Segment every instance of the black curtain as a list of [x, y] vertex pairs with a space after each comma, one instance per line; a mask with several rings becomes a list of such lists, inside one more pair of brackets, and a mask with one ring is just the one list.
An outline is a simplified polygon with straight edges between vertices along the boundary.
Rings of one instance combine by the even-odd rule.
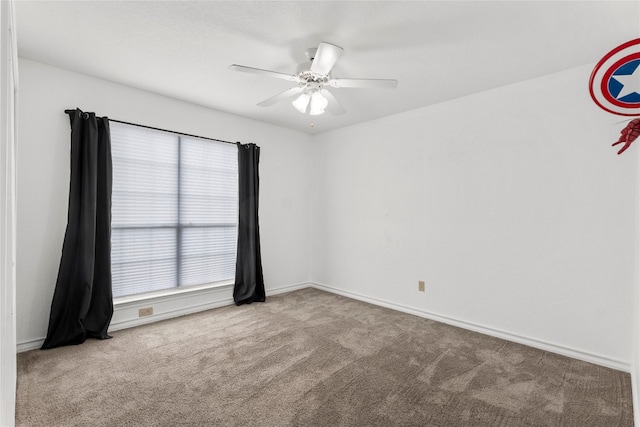
[[235, 282], [233, 295], [236, 305], [247, 304], [254, 302], [264, 302], [266, 298], [264, 285], [261, 259], [258, 217], [259, 183], [258, 165], [259, 165], [260, 148], [254, 144], [243, 145], [238, 143], [239, 209], [238, 235]]
[[109, 122], [106, 117], [100, 118], [93, 113], [85, 113], [77, 109], [64, 111], [69, 115], [71, 126], [71, 165], [68, 221], [63, 243], [61, 259], [50, 315], [47, 336], [42, 349], [82, 343], [89, 337], [101, 339], [112, 338], [106, 333], [113, 314], [113, 304], [111, 282], [111, 213], [112, 167]]

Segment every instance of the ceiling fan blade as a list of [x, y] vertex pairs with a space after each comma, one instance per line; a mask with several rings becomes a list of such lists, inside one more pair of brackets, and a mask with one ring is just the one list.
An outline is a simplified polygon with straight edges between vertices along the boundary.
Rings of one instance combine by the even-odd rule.
[[393, 79], [331, 79], [328, 83], [331, 87], [340, 88], [396, 88], [398, 85], [398, 81]]
[[335, 64], [342, 54], [343, 50], [342, 48], [325, 42], [320, 42], [310, 69], [314, 73], [322, 75], [328, 75]]
[[228, 69], [236, 71], [244, 72], [254, 74], [259, 74], [282, 79], [294, 82], [300, 81], [297, 75], [293, 75], [266, 70], [250, 67], [234, 64], [233, 64], [228, 67]]
[[339, 101], [334, 97], [332, 93], [325, 89], [323, 89], [319, 92], [329, 101], [326, 108], [328, 109], [331, 114], [336, 115], [340, 115], [346, 113], [346, 111]]
[[282, 92], [257, 104], [259, 106], [265, 107], [273, 105], [281, 101], [294, 96], [304, 91], [304, 87], [293, 87]]

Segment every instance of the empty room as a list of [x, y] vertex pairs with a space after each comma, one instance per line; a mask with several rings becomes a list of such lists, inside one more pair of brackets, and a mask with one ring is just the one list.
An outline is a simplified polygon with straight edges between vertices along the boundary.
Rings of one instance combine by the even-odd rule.
[[640, 1], [1, 1], [0, 168], [0, 426], [631, 426], [640, 421], [638, 378], [640, 366], [640, 173], [640, 45]]

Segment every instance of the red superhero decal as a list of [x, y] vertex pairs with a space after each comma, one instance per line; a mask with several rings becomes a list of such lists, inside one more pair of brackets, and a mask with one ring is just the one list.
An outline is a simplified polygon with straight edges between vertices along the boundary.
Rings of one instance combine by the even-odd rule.
[[594, 69], [590, 78], [589, 87], [590, 93], [594, 102], [605, 111], [618, 115], [634, 117], [621, 132], [619, 139], [612, 145], [624, 144], [618, 152], [619, 155], [626, 150], [640, 134], [640, 107], [640, 38], [627, 42], [613, 49], [600, 60]]
[[621, 134], [617, 142], [613, 143], [612, 146], [615, 146], [624, 142], [624, 146], [618, 151], [618, 155], [624, 152], [637, 138], [640, 134], [640, 118], [637, 118], [630, 121], [625, 128], [621, 130]]

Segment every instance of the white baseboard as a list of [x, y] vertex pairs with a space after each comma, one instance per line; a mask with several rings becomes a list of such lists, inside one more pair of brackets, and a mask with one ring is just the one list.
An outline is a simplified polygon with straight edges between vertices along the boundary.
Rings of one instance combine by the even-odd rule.
[[45, 337], [41, 337], [43, 338], [39, 338], [18, 342], [16, 348], [17, 353], [19, 353], [36, 349], [39, 349], [42, 345], [44, 343]]
[[547, 351], [570, 357], [610, 368], [631, 373], [631, 365], [627, 362], [622, 361], [599, 355], [586, 352], [572, 348], [551, 343], [491, 328], [475, 323], [459, 320], [420, 309], [413, 308], [383, 300], [366, 296], [358, 293], [343, 290], [331, 287], [323, 284], [311, 282], [310, 286], [317, 289], [333, 293], [406, 313], [426, 318], [443, 323], [491, 336], [503, 339]]
[[[139, 301], [117, 305], [114, 316], [108, 331], [116, 331], [168, 319], [195, 313], [234, 304], [233, 295], [233, 285], [215, 288], [199, 290], [195, 292], [164, 296], [157, 299]], [[299, 283], [266, 290], [268, 295], [274, 295], [308, 287], [310, 283]], [[138, 309], [144, 307], [159, 307], [160, 311], [153, 310], [158, 314], [142, 317], [138, 317]], [[129, 313], [127, 317], [121, 315], [125, 310]]]
[[631, 370], [632, 397], [634, 418], [634, 425], [640, 426], [640, 390], [638, 387], [640, 383], [638, 380], [639, 373], [634, 365]]
[[[194, 291], [162, 296], [143, 300], [138, 300], [116, 304], [113, 317], [109, 328], [109, 332], [125, 329], [159, 321], [195, 313], [234, 304], [232, 293], [232, 285], [206, 289], [198, 289]], [[267, 297], [308, 287], [310, 283], [305, 282], [266, 289]], [[18, 342], [16, 347], [18, 353], [40, 348], [44, 342], [45, 337]], [[153, 307], [154, 315], [139, 317], [139, 308]]]
[[277, 288], [269, 289], [267, 291], [267, 296], [280, 294], [297, 290], [307, 288], [312, 286], [312, 284], [308, 282], [303, 282], [301, 283], [283, 286]]
[[[144, 299], [136, 299], [124, 302], [114, 302], [114, 313], [110, 324], [109, 331], [116, 331], [198, 312], [210, 309], [232, 304], [233, 285], [228, 285], [188, 290], [177, 293], [154, 296]], [[139, 310], [143, 308], [151, 309], [154, 314], [146, 316], [140, 316]]]

